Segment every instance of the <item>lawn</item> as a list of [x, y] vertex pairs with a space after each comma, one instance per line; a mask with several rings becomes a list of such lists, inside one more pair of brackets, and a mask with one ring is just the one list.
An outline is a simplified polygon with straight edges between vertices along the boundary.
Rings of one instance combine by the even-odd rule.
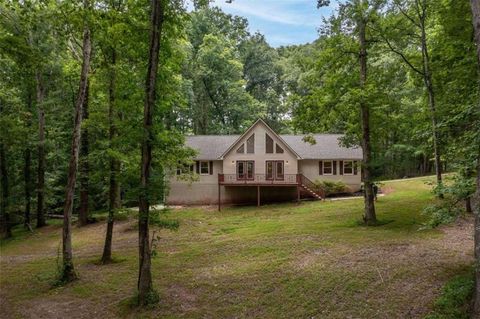
[[168, 216], [180, 220], [179, 231], [161, 230], [153, 265], [154, 284], [160, 295], [160, 305], [146, 310], [131, 309], [131, 299], [135, 292], [137, 273], [137, 234], [134, 217], [117, 223], [114, 235], [114, 249], [117, 263], [105, 266], [96, 265], [103, 247], [105, 224], [101, 222], [81, 229], [74, 227], [73, 245], [76, 266], [81, 279], [64, 287], [54, 287], [61, 236], [60, 224], [53, 224], [32, 234], [17, 230], [17, 239], [1, 243], [0, 305], [3, 318], [230, 318], [422, 318], [431, 312], [443, 286], [454, 277], [468, 273], [473, 261], [472, 225], [470, 218], [437, 230], [422, 230], [422, 208], [433, 200], [426, 178], [386, 182], [387, 195], [379, 198], [377, 205], [378, 217], [385, 225], [369, 228], [359, 225], [364, 204], [362, 199], [269, 205], [261, 207], [234, 207], [218, 212], [213, 208], [193, 208], [171, 211]]

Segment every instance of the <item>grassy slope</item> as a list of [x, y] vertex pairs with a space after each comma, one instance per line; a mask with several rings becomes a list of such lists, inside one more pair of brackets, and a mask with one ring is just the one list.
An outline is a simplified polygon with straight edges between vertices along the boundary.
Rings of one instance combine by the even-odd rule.
[[48, 312], [50, 316], [87, 314], [106, 317], [225, 318], [259, 317], [264, 318], [392, 318], [421, 317], [430, 311], [442, 285], [452, 276], [467, 272], [472, 261], [469, 228], [461, 229], [459, 234], [436, 230], [418, 231], [422, 220], [421, 210], [432, 198], [424, 179], [385, 183], [393, 192], [379, 199], [377, 211], [379, 219], [391, 222], [382, 226], [370, 228], [357, 225], [362, 215], [363, 199], [276, 205], [225, 209], [221, 212], [202, 209], [187, 209], [170, 213], [182, 223], [178, 232], [162, 230], [153, 267], [155, 285], [162, 300], [158, 307], [140, 313], [127, 308], [128, 301], [135, 291], [137, 271], [137, 234], [131, 221], [118, 223], [115, 234], [116, 254], [123, 262], [100, 267], [94, 264], [101, 253], [104, 233], [104, 223], [74, 230], [75, 260], [81, 279], [66, 287], [52, 288], [60, 239], [60, 226], [51, 226], [32, 235], [20, 235], [21, 239], [3, 243], [1, 247], [1, 287], [0, 298], [9, 301], [3, 305], [14, 316], [22, 317]]

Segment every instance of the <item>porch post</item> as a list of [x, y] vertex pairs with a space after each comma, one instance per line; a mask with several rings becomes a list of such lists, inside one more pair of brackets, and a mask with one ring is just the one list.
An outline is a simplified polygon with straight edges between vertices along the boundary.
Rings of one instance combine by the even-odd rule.
[[221, 211], [221, 185], [222, 184], [218, 183], [218, 211]]
[[297, 203], [300, 203], [300, 188], [301, 187], [297, 186]]
[[259, 208], [260, 204], [260, 186], [257, 186], [257, 205]]

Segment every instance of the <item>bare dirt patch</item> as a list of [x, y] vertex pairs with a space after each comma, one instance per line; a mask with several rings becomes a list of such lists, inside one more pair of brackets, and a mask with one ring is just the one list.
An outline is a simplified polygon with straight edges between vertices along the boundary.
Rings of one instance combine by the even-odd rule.
[[26, 304], [21, 313], [25, 318], [38, 319], [62, 319], [66, 318], [75, 319], [81, 319], [86, 318], [90, 319], [95, 318], [114, 318], [117, 317], [107, 311], [105, 307], [99, 307], [89, 301], [82, 298], [75, 298], [71, 296], [66, 297], [59, 295], [57, 295], [52, 297], [36, 299], [31, 301]]
[[166, 294], [171, 298], [175, 299], [176, 303], [178, 303], [180, 308], [181, 308], [182, 312], [189, 312], [194, 311], [197, 307], [196, 303], [197, 299], [196, 295], [192, 291], [181, 285], [172, 285], [167, 289]]

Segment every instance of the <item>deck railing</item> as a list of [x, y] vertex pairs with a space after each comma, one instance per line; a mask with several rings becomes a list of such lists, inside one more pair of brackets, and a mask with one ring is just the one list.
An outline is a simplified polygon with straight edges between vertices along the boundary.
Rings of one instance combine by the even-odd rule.
[[282, 178], [267, 178], [266, 174], [255, 174], [249, 178], [241, 178], [235, 174], [219, 174], [218, 179], [220, 184], [231, 184], [240, 185], [244, 184], [261, 185], [298, 185], [300, 180], [299, 179], [299, 174], [284, 174]]

